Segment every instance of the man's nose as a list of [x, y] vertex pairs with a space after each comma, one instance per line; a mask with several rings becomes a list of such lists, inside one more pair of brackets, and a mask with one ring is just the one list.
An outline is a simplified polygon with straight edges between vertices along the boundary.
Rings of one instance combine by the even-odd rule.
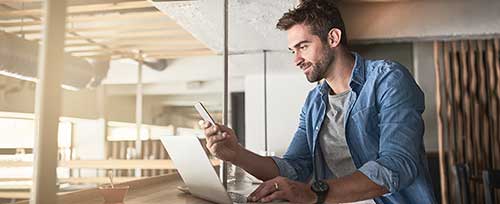
[[304, 59], [299, 53], [295, 53], [294, 58], [294, 62], [295, 66], [300, 66], [300, 65], [304, 60]]

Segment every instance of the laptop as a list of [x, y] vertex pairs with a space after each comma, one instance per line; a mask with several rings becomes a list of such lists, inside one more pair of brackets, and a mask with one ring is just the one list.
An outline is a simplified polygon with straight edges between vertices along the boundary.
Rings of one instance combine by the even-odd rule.
[[161, 142], [171, 158], [185, 184], [189, 189], [190, 193], [195, 196], [212, 202], [225, 204], [240, 203], [246, 203], [246, 197], [242, 195], [226, 191], [201, 144], [198, 138], [194, 136], [161, 136]]

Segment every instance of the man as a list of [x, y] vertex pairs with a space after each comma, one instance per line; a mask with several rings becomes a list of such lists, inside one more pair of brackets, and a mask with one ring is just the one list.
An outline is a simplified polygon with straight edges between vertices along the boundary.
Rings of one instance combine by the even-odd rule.
[[351, 53], [348, 49], [344, 23], [337, 8], [327, 0], [305, 0], [294, 9], [284, 14], [277, 24], [278, 29], [287, 31], [289, 48], [294, 55], [294, 64], [302, 70], [309, 82], [317, 82], [324, 79], [317, 87], [310, 91], [300, 114], [299, 126], [286, 153], [283, 158], [259, 156], [245, 149], [238, 144], [234, 131], [221, 125], [211, 127], [208, 123], [200, 121], [207, 137], [207, 148], [220, 159], [233, 163], [265, 182], [256, 189], [248, 198], [252, 201], [267, 202], [278, 199], [298, 203], [344, 203], [362, 201], [359, 203], [435, 203], [426, 162], [423, 140], [424, 125], [421, 115], [424, 110], [424, 95], [408, 71], [400, 64], [390, 61], [376, 61], [364, 59], [356, 53]]

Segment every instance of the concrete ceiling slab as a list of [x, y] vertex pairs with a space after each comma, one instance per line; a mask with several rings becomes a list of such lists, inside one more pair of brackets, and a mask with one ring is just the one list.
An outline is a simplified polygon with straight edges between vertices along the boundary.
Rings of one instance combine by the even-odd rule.
[[[296, 4], [296, 0], [282, 0], [278, 1], [262, 0], [230, 0], [229, 5], [229, 48], [231, 52], [244, 52], [262, 50], [286, 50], [286, 33], [277, 31], [275, 25], [278, 19], [282, 16], [283, 12], [291, 8]], [[206, 44], [210, 48], [220, 53], [223, 49], [223, 14], [223, 1], [219, 0], [197, 0], [199, 1], [179, 2], [155, 2], [154, 5], [161, 11], [172, 17], [180, 25], [193, 34], [198, 39]]]

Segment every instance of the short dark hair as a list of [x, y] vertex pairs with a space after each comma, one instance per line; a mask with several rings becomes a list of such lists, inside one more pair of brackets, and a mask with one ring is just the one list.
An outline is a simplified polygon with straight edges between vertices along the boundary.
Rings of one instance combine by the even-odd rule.
[[319, 36], [322, 41], [326, 42], [327, 40], [329, 31], [334, 28], [340, 29], [342, 33], [341, 40], [341, 44], [347, 47], [347, 38], [345, 26], [339, 10], [334, 0], [303, 0], [293, 9], [291, 9], [282, 16], [278, 21], [276, 28], [280, 30], [285, 31], [289, 29], [295, 25], [304, 23], [305, 25], [309, 26], [311, 32], [315, 35]]

